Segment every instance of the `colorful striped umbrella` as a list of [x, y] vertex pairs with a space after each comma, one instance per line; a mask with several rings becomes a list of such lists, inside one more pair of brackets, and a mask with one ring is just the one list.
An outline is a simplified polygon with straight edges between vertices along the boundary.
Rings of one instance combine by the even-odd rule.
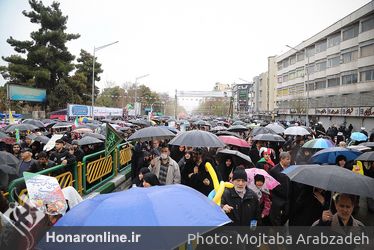
[[315, 148], [322, 149], [327, 148], [334, 147], [334, 143], [331, 140], [320, 138], [316, 139], [314, 139], [307, 142], [303, 145], [303, 148]]

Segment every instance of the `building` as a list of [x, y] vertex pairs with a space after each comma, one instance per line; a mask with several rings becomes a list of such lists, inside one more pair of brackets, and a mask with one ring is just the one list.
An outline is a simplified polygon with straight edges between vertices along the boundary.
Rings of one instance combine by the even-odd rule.
[[311, 122], [322, 121], [325, 127], [334, 124], [352, 123], [356, 130], [363, 126], [370, 129], [374, 127], [374, 0], [367, 4], [308, 39], [276, 58], [277, 68], [277, 92], [276, 97], [278, 117], [285, 119], [297, 119], [306, 120], [307, 115]]
[[268, 119], [274, 116], [276, 105], [276, 98], [277, 76], [277, 70], [276, 57], [271, 55], [268, 59], [268, 71], [265, 72], [253, 78], [254, 86], [254, 108], [255, 114], [261, 118]]
[[254, 99], [253, 101], [254, 94], [253, 87], [253, 83], [247, 83], [245, 84], [234, 84], [232, 89], [233, 107], [235, 115], [243, 116], [247, 116], [248, 114], [252, 114], [254, 109]]

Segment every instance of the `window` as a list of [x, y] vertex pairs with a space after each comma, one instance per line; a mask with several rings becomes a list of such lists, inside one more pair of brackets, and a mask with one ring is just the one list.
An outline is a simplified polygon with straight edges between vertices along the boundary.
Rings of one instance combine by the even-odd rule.
[[280, 70], [284, 67], [282, 67], [282, 62], [278, 62], [277, 65], [278, 66], [278, 70]]
[[374, 79], [374, 69], [370, 69], [370, 70], [361, 71], [360, 74], [360, 81], [373, 81]]
[[356, 50], [354, 51], [353, 51], [345, 53], [342, 54], [342, 62], [343, 64], [346, 63], [354, 61], [356, 61], [358, 57], [358, 51]]
[[281, 83], [282, 83], [282, 79], [283, 77], [282, 76], [278, 76], [278, 81], [276, 82]]
[[374, 55], [374, 43], [366, 46], [362, 46], [360, 49], [360, 57], [366, 57]]
[[328, 88], [333, 87], [339, 86], [340, 84], [340, 78], [336, 76], [335, 78], [331, 78], [327, 80], [327, 86]]
[[288, 74], [284, 74], [283, 77], [283, 82], [287, 82], [288, 80]]
[[327, 47], [327, 40], [323, 40], [325, 41], [321, 41], [317, 43], [316, 42], [315, 48], [315, 52], [316, 54], [321, 52], [326, 51]]
[[357, 72], [344, 72], [342, 77], [342, 84], [348, 84], [357, 83]]
[[323, 62], [317, 62], [315, 66], [316, 73], [317, 72], [326, 70], [326, 61], [321, 61]]
[[305, 56], [305, 54], [303, 51], [296, 54], [298, 55], [295, 57], [297, 57], [297, 61], [300, 61], [304, 60]]
[[328, 37], [327, 40], [327, 46], [328, 48], [333, 47], [340, 44], [341, 40], [341, 36], [340, 33], [341, 32], [337, 33]]
[[315, 55], [315, 49], [314, 45], [309, 47], [308, 47], [306, 51], [307, 58], [308, 57], [310, 57]]
[[297, 69], [296, 70], [296, 76], [297, 78], [305, 76], [304, 75], [304, 68], [299, 68]]
[[347, 30], [343, 31], [343, 41], [353, 38], [358, 36], [359, 30], [359, 24], [357, 24], [359, 23], [355, 24], [349, 28]]
[[296, 63], [296, 56], [291, 56], [290, 59], [290, 65], [292, 65]]
[[315, 65], [313, 64], [309, 64], [311, 65], [308, 65], [306, 69], [307, 69], [307, 74], [313, 74], [315, 70], [314, 71]]
[[314, 88], [314, 83], [310, 83], [307, 85], [309, 90], [310, 91], [316, 90]]
[[284, 68], [288, 67], [289, 63], [288, 58], [287, 58], [283, 60], [283, 68]]
[[316, 80], [315, 85], [315, 90], [319, 89], [323, 89], [326, 88], [326, 80], [324, 79], [320, 79], [322, 80]]
[[369, 30], [374, 29], [374, 14], [372, 17], [364, 21], [362, 21], [361, 26], [361, 32], [364, 32]]
[[296, 73], [295, 71], [293, 71], [289, 72], [289, 74], [288, 79], [291, 80], [295, 79]]
[[327, 61], [327, 67], [330, 68], [337, 66], [340, 64], [340, 56], [334, 56], [336, 57], [329, 58]]

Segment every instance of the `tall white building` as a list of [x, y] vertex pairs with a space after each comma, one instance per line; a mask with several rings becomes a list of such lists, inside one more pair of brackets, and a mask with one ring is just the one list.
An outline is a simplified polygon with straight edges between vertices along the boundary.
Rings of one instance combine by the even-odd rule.
[[278, 117], [288, 119], [292, 118], [304, 120], [308, 109], [309, 120], [315, 122], [321, 120], [326, 127], [332, 124], [352, 123], [355, 128], [362, 126], [369, 128], [374, 128], [374, 0], [367, 4], [308, 39], [276, 58], [277, 68], [277, 90], [276, 97]]

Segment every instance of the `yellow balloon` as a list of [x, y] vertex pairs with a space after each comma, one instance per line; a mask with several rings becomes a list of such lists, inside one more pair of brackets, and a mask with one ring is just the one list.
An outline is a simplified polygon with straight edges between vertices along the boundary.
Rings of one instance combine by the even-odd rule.
[[223, 194], [225, 187], [225, 183], [222, 181], [221, 180], [219, 187], [217, 192], [216, 190], [216, 194], [214, 198], [213, 197], [213, 202], [214, 202], [218, 205], [220, 205], [221, 201], [221, 198]]
[[217, 195], [218, 191], [218, 190], [220, 186], [217, 176], [217, 175], [212, 165], [208, 162], [205, 164], [205, 168], [207, 172], [208, 171], [211, 177], [213, 182], [213, 186], [216, 193]]
[[235, 186], [233, 184], [229, 182], [225, 182], [225, 188], [232, 188]]

